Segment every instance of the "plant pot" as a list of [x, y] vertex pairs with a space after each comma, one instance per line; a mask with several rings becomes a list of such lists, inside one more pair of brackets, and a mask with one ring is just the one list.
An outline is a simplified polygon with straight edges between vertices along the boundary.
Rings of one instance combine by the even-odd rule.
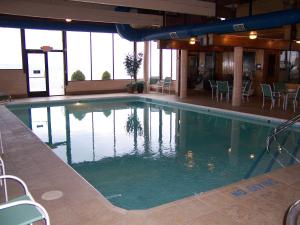
[[143, 93], [144, 89], [144, 82], [137, 82], [136, 84], [136, 88], [138, 93]]
[[134, 94], [134, 86], [130, 85], [128, 86], [127, 87], [127, 92], [132, 94], [133, 92]]

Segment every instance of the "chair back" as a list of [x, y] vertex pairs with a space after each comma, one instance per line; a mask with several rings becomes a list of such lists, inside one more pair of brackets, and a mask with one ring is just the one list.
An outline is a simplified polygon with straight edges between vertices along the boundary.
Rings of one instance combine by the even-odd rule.
[[211, 89], [215, 88], [217, 85], [215, 80], [209, 80], [210, 85]]
[[249, 93], [251, 89], [252, 82], [250, 81], [246, 81], [244, 85], [243, 94], [249, 94]]
[[158, 84], [156, 83], [159, 81], [159, 77], [157, 76], [153, 76], [155, 77], [150, 77], [149, 84], [150, 82], [150, 85]]
[[286, 88], [285, 83], [281, 82], [277, 82], [273, 83], [274, 92], [282, 92], [286, 90]]
[[164, 82], [163, 81], [164, 86], [170, 86], [172, 82], [172, 81], [171, 77], [165, 77]]
[[217, 85], [218, 92], [221, 93], [227, 93], [229, 92], [229, 88], [228, 81], [216, 81]]
[[267, 84], [261, 84], [261, 86], [262, 92], [264, 97], [268, 97], [273, 98], [272, 89], [271, 90], [271, 85]]
[[300, 100], [300, 85], [297, 89], [295, 96], [295, 100], [298, 101]]

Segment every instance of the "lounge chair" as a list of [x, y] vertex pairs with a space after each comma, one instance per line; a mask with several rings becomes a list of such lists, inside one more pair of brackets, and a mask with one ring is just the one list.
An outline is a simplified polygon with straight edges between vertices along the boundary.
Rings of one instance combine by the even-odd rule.
[[[10, 225], [18, 225], [31, 224], [38, 221], [44, 221], [46, 225], [50, 225], [50, 220], [47, 212], [43, 206], [36, 202], [34, 200], [32, 196], [28, 190], [27, 186], [24, 181], [19, 178], [15, 176], [5, 174], [5, 169], [3, 161], [0, 156], [1, 169], [2, 175], [0, 175], [0, 188], [4, 188], [5, 198], [5, 202], [0, 204], [0, 220], [1, 224]], [[24, 194], [15, 198], [11, 200], [8, 200], [8, 194], [6, 180], [9, 179], [18, 182], [23, 188]]]

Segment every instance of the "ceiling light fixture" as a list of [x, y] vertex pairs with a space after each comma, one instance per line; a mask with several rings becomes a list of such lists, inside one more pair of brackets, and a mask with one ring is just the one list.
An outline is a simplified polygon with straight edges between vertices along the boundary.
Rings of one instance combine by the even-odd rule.
[[249, 34], [249, 39], [251, 39], [252, 40], [257, 38], [257, 32], [255, 31], [251, 31]]
[[194, 45], [196, 42], [196, 38], [195, 37], [191, 37], [189, 41], [189, 44]]
[[72, 22], [72, 19], [68, 18], [66, 18], [65, 21], [69, 23], [70, 22]]

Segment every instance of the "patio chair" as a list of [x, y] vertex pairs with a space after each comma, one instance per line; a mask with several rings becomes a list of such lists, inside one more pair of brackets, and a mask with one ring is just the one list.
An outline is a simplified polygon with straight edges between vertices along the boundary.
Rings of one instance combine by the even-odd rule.
[[[209, 80], [210, 85], [212, 94], [212, 100], [214, 97], [214, 92], [218, 91], [217, 90], [217, 85], [215, 80]], [[216, 94], [217, 96], [217, 93]]]
[[280, 105], [280, 98], [282, 97], [282, 93], [285, 93], [286, 92], [286, 88], [285, 83], [281, 82], [276, 82], [274, 83], [273, 84], [273, 92], [274, 94], [279, 100], [278, 104]]
[[230, 90], [229, 86], [228, 81], [216, 81], [217, 85], [217, 102], [219, 99], [219, 93], [220, 95], [220, 99], [222, 102], [223, 94], [227, 95], [226, 96], [227, 101], [229, 101], [230, 95]]
[[9, 94], [2, 92], [0, 92], [0, 104], [2, 102], [11, 101], [11, 96]]
[[300, 99], [300, 87], [298, 87], [294, 98], [293, 100], [294, 112], [296, 111], [296, 108], [298, 104], [298, 102]]
[[272, 91], [271, 85], [267, 84], [260, 84], [262, 91], [263, 97], [263, 101], [262, 108], [264, 108], [265, 100], [266, 99], [264, 98], [272, 100], [271, 101], [271, 105], [270, 109], [272, 109], [274, 107], [276, 98], [279, 98], [280, 100], [280, 96], [276, 95], [277, 94]]
[[156, 84], [157, 91], [158, 93], [160, 88], [162, 89], [162, 93], [164, 93], [164, 89], [169, 89], [169, 95], [170, 93], [172, 81], [171, 77], [164, 77], [166, 78], [162, 81], [161, 81]]
[[[36, 202], [34, 200], [32, 196], [28, 190], [28, 188], [24, 181], [19, 178], [15, 176], [5, 174], [5, 170], [4, 163], [1, 157], [0, 158], [1, 173], [0, 178], [0, 188], [4, 188], [5, 198], [5, 202], [0, 204], [0, 220], [1, 224], [10, 225], [18, 225], [31, 224], [38, 221], [44, 221], [46, 225], [50, 225], [50, 220], [47, 212], [43, 206]], [[9, 179], [17, 182], [23, 187], [24, 194], [17, 197], [11, 200], [8, 200], [8, 196], [7, 185], [6, 180]]]
[[244, 97], [247, 97], [247, 101], [249, 101], [250, 92], [251, 90], [252, 82], [250, 81], [246, 81], [243, 88], [242, 96], [242, 100], [244, 100]]

